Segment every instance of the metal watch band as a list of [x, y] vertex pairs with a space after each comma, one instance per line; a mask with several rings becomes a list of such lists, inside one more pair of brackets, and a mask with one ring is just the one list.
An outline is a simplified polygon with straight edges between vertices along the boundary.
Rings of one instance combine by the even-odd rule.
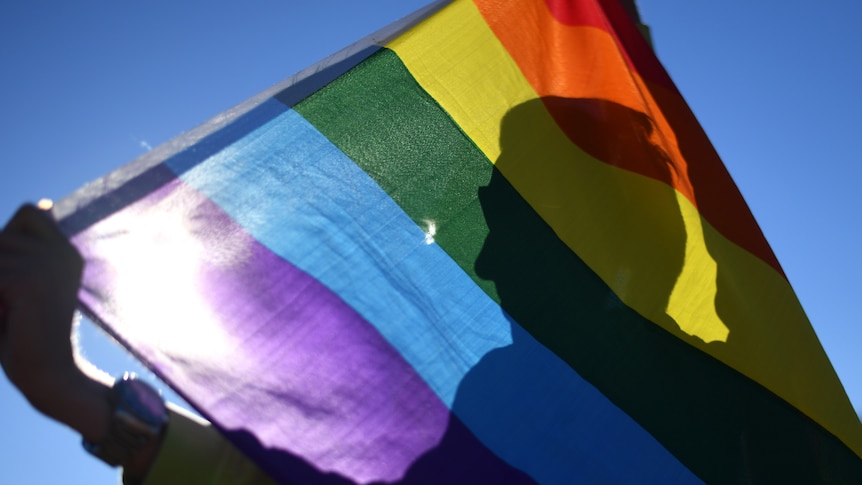
[[132, 374], [127, 373], [112, 386], [109, 397], [112, 412], [108, 435], [102, 442], [96, 443], [83, 440], [83, 447], [89, 452], [111, 466], [120, 466], [126, 464], [139, 449], [159, 436], [167, 422], [167, 409], [159, 393], [154, 388], [139, 380]]

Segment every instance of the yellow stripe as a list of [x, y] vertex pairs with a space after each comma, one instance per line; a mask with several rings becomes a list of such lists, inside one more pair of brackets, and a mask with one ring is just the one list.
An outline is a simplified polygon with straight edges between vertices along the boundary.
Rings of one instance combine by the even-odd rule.
[[[862, 456], [862, 428], [789, 283], [764, 262], [725, 238], [705, 221], [688, 199], [668, 185], [595, 160], [572, 144], [538, 101], [521, 106], [507, 121], [509, 128], [501, 129], [502, 120], [511, 109], [538, 97], [470, 1], [457, 1], [388, 46], [396, 52], [420, 84], [443, 107], [569, 247], [585, 261], [626, 304], [666, 330], [762, 384], [814, 419]], [[607, 34], [592, 28], [593, 42], [614, 42]], [[518, 136], [528, 133], [536, 136], [527, 147], [520, 144]], [[547, 162], [523, 165], [525, 159]]]

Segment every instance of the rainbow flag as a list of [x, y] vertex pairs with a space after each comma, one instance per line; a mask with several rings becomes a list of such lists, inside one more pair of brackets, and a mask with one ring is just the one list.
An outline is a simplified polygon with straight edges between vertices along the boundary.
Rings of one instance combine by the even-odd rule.
[[690, 483], [695, 482], [862, 483], [862, 428], [786, 277], [715, 151], [637, 28], [616, 0], [439, 1], [331, 57], [84, 188], [58, 205], [55, 214], [88, 263], [80, 296], [82, 307], [172, 386], [272, 476], [283, 482], [318, 483]]

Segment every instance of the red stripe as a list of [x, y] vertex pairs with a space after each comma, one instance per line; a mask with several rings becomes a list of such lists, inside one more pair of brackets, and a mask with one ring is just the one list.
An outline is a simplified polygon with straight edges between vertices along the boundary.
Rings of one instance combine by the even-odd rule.
[[607, 31], [622, 47], [622, 52], [628, 64], [639, 73], [641, 77], [673, 91], [677, 90], [668, 74], [655, 56], [651, 48], [625, 8], [616, 0], [577, 1], [569, 0], [545, 0], [545, 4], [553, 17], [563, 24], [571, 26], [588, 26], [597, 28]]

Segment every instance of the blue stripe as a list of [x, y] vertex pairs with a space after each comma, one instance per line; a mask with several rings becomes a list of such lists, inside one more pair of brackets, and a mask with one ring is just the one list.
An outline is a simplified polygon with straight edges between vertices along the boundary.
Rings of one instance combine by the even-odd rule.
[[477, 437], [499, 456], [543, 483], [611, 482], [634, 483], [700, 483], [697, 479], [644, 430], [557, 357], [516, 324], [427, 236], [374, 181], [300, 116], [290, 109], [194, 168], [176, 167], [183, 180], [212, 199], [264, 246], [321, 281], [368, 320], [394, 346]]

